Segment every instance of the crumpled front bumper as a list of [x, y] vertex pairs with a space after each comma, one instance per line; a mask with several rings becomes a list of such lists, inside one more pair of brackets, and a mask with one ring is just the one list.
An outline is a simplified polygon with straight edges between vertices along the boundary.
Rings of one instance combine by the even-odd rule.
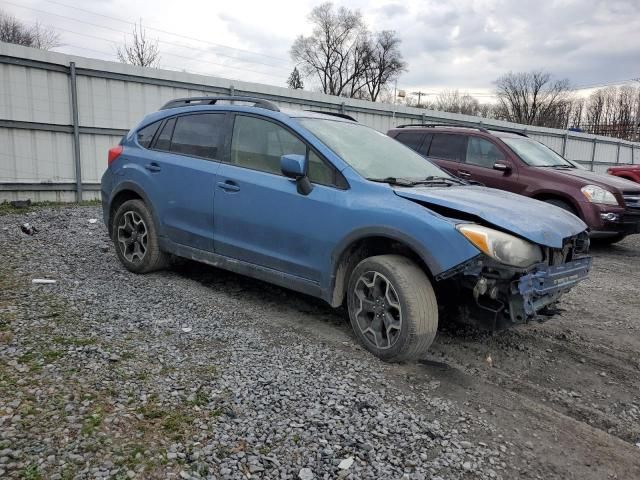
[[[575, 260], [556, 266], [540, 265], [533, 271], [519, 278], [514, 285], [516, 291], [522, 299], [522, 308], [526, 317], [535, 317], [538, 311], [557, 300], [560, 296], [581, 281], [586, 279], [591, 268], [592, 257], [582, 257]], [[512, 305], [511, 311], [513, 312], [516, 305]]]

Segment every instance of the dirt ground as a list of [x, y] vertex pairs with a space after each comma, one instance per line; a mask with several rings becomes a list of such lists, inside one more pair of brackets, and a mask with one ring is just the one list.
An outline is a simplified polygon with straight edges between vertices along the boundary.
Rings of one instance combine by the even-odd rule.
[[[435, 388], [438, 397], [453, 402], [464, 418], [481, 420], [488, 427], [469, 429], [468, 437], [482, 445], [489, 435], [510, 446], [504, 478], [579, 479], [640, 479], [640, 234], [612, 247], [593, 247], [594, 266], [590, 277], [561, 301], [562, 314], [544, 323], [533, 323], [494, 334], [442, 327], [428, 357], [415, 364], [387, 365], [370, 361], [389, 384], [407, 393], [405, 398], [416, 411], [427, 410]], [[323, 346], [359, 359], [369, 356], [359, 347], [342, 310], [334, 310], [315, 299], [203, 265], [187, 262], [167, 272], [155, 274], [166, 284], [179, 281], [233, 300], [238, 309], [234, 315], [242, 315], [244, 310], [254, 318], [284, 346], [288, 340], [278, 332], [291, 331], [306, 342]], [[97, 232], [87, 243], [94, 243], [95, 251], [107, 241], [104, 232]], [[98, 209], [91, 206], [81, 217], [99, 216]], [[92, 309], [100, 309], [100, 294], [92, 300]], [[85, 251], [80, 258], [69, 258], [68, 262], [87, 260]], [[13, 225], [21, 217], [13, 216], [4, 225]], [[116, 257], [103, 246], [104, 255]]]

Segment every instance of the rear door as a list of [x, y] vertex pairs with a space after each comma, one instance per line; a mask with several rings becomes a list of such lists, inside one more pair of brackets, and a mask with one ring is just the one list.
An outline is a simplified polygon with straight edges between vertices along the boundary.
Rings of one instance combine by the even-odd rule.
[[220, 156], [224, 140], [224, 113], [198, 113], [171, 117], [163, 122], [151, 146], [152, 152], [144, 167], [150, 174], [155, 184], [156, 197], [154, 204], [164, 232], [169, 239], [179, 244], [203, 250], [213, 251], [214, 192]]
[[[319, 283], [334, 244], [329, 234], [347, 200], [345, 189], [347, 185], [341, 174], [289, 129], [273, 120], [246, 114], [236, 114], [227, 162], [222, 164], [218, 173], [215, 201], [215, 252], [221, 255], [293, 275]], [[309, 157], [309, 177], [315, 188], [307, 196], [298, 193], [295, 181], [283, 176], [280, 169], [280, 157], [286, 154], [301, 154]]]
[[[467, 147], [464, 164], [459, 166], [458, 172], [461, 177], [477, 181], [489, 187], [510, 191], [515, 193], [519, 193], [525, 189], [518, 183], [518, 170], [516, 165], [508, 159], [498, 145], [485, 138], [473, 135], [468, 135]], [[505, 171], [494, 169], [495, 164], [500, 164], [508, 166], [509, 170]]]
[[442, 168], [446, 170], [455, 176], [468, 177], [464, 172], [464, 162], [466, 154], [467, 136], [453, 133], [434, 133], [429, 145], [429, 149], [425, 150], [425, 144], [421, 148], [421, 153], [428, 152], [427, 156]]

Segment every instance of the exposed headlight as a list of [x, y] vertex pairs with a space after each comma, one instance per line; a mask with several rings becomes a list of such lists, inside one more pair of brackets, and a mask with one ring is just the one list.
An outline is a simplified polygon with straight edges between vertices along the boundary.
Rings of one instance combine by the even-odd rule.
[[612, 205], [619, 205], [618, 201], [613, 194], [609, 191], [605, 189], [595, 185], [587, 185], [583, 187], [582, 186], [581, 191], [588, 201], [599, 204]]
[[460, 224], [455, 227], [463, 235], [475, 246], [484, 253], [498, 261], [507, 265], [525, 268], [542, 261], [543, 255], [541, 248], [536, 245], [509, 234], [476, 224]]

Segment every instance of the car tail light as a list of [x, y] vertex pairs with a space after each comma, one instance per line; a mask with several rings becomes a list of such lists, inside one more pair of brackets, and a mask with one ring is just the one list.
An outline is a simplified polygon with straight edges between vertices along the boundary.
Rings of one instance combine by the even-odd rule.
[[116, 146], [111, 148], [108, 152], [108, 166], [112, 166], [111, 165], [121, 154], [123, 150], [123, 148], [120, 144]]

